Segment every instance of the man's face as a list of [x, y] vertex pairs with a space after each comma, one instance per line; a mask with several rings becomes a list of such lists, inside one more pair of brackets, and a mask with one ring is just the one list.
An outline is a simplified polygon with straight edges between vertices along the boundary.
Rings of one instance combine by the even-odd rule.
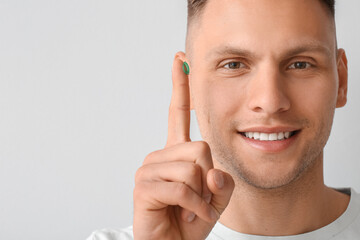
[[254, 186], [262, 188], [276, 188], [290, 183], [309, 167], [313, 162], [322, 158], [322, 152], [330, 133], [335, 108], [338, 103], [338, 79], [334, 25], [325, 7], [319, 1], [309, 0], [298, 1], [292, 0], [224, 0], [220, 1], [210, 0], [207, 4], [202, 15], [191, 31], [189, 59], [191, 66], [190, 85], [192, 99], [203, 138], [209, 143], [215, 160], [234, 176], [242, 179]]

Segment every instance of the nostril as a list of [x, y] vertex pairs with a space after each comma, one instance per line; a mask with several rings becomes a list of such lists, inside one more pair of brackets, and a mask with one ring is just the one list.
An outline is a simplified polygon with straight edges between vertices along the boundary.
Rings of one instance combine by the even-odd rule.
[[258, 85], [254, 86], [248, 93], [248, 107], [252, 112], [259, 113], [263, 113], [272, 114], [277, 113], [284, 112], [290, 109], [291, 103], [290, 105], [290, 100], [287, 95], [286, 91], [283, 87], [276, 84], [269, 86], [270, 82], [262, 82], [262, 85]]

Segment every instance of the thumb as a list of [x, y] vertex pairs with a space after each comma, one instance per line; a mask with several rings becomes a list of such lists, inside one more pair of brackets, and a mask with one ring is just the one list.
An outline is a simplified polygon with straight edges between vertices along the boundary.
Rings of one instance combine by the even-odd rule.
[[218, 212], [220, 216], [227, 206], [230, 200], [232, 193], [234, 189], [235, 185], [234, 181], [230, 174], [229, 174], [218, 169], [212, 169], [208, 171], [207, 176], [207, 184], [209, 189], [212, 193], [212, 199], [210, 203]]

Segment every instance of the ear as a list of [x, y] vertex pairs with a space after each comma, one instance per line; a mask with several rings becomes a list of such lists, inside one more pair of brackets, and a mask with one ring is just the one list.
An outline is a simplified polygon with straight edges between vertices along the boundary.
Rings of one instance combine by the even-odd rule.
[[192, 94], [190, 81], [191, 77], [192, 74], [190, 73], [192, 72], [191, 69], [191, 65], [188, 58], [187, 58], [185, 53], [180, 51], [181, 52], [176, 53], [176, 55], [181, 61], [186, 62], [188, 63], [190, 70], [189, 76], [188, 74], [187, 77], [189, 86], [190, 94], [190, 108], [191, 110], [195, 109], [193, 107], [193, 96]]
[[339, 108], [345, 106], [345, 105], [347, 101], [348, 78], [348, 73], [347, 58], [344, 49], [338, 49], [337, 59], [337, 63], [338, 81], [338, 93], [336, 107]]

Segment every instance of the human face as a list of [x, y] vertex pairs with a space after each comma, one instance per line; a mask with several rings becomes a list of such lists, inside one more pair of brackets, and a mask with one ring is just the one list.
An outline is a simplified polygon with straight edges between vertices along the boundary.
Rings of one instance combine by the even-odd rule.
[[[192, 102], [197, 114], [198, 121], [203, 138], [209, 143], [215, 160], [235, 177], [259, 188], [276, 188], [288, 184], [296, 179], [315, 162], [322, 159], [322, 152], [330, 133], [335, 107], [344, 105], [346, 100], [346, 80], [339, 79], [334, 25], [333, 21], [320, 1], [308, 0], [299, 1], [291, 0], [225, 0], [219, 1], [209, 0], [198, 22], [193, 25], [191, 32], [191, 50], [188, 57], [191, 65], [190, 83]], [[290, 134], [289, 138], [273, 141], [251, 139], [245, 135], [258, 132], [262, 138], [271, 137], [283, 138], [281, 133]]]

